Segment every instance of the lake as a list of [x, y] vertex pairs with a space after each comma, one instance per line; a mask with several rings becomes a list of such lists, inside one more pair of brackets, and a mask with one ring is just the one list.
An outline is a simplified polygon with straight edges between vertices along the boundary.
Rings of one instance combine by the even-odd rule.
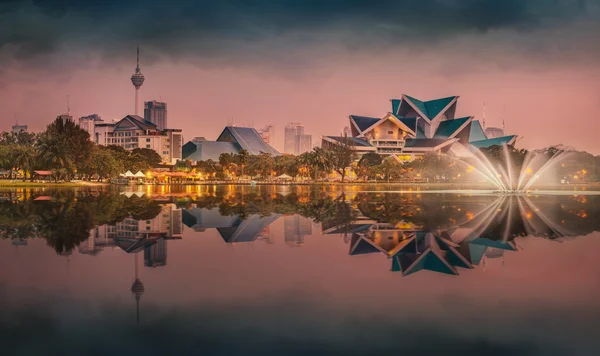
[[378, 187], [215, 186], [54, 189], [20, 189], [0, 191], [0, 355], [239, 355], [368, 355], [391, 354], [430, 355], [589, 355], [598, 353], [597, 331], [600, 327], [600, 196], [591, 194], [536, 194], [509, 196], [463, 192], [443, 193], [414, 192], [394, 193]]

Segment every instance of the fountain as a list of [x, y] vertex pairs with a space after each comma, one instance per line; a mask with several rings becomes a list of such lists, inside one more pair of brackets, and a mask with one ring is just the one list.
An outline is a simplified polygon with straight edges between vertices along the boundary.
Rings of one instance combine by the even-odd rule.
[[484, 153], [480, 150], [468, 150], [458, 151], [451, 149], [452, 156], [460, 163], [468, 165], [473, 171], [495, 187], [494, 193], [507, 194], [526, 194], [532, 187], [537, 182], [560, 163], [570, 152], [564, 149], [558, 149], [554, 152], [535, 151], [527, 152], [520, 166], [513, 161], [509, 147], [505, 145], [501, 146], [502, 154], [502, 163], [494, 165]]

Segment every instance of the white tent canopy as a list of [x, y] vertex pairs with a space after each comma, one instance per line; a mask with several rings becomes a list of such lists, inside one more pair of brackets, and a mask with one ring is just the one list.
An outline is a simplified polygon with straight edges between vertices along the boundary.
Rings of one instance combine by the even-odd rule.
[[122, 176], [127, 177], [134, 177], [135, 175], [129, 170]]
[[278, 179], [284, 180], [288, 180], [292, 179], [292, 177], [286, 174], [282, 174], [282, 175], [275, 177]]
[[137, 177], [141, 177], [141, 178], [145, 177], [144, 173], [143, 173], [140, 171], [139, 171], [133, 176]]

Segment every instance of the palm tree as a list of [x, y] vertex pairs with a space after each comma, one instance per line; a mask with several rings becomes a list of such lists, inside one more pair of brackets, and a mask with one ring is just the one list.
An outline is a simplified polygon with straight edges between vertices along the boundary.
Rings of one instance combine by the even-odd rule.
[[332, 159], [330, 151], [324, 148], [320, 147], [316, 147], [313, 151], [313, 155], [311, 157], [311, 162], [312, 160], [311, 166], [313, 167], [314, 175], [314, 179], [316, 180], [318, 176], [317, 173], [319, 169], [323, 171], [328, 172], [332, 169], [333, 165]]
[[241, 175], [243, 178], [244, 174], [244, 170], [245, 166], [248, 161], [249, 157], [249, 154], [247, 150], [243, 149], [239, 151], [240, 152], [236, 155], [238, 161], [241, 166]]
[[32, 146], [20, 145], [16, 145], [13, 155], [14, 163], [15, 167], [23, 171], [23, 181], [27, 180], [26, 179], [27, 173], [31, 171], [34, 166], [35, 162], [35, 152]]
[[[73, 159], [68, 152], [67, 145], [58, 138], [47, 135], [43, 135], [38, 142], [38, 151], [40, 155], [40, 160], [45, 164], [57, 170], [57, 172], [66, 171], [68, 180], [68, 174], [71, 173], [73, 164]], [[55, 177], [56, 181], [59, 181], [60, 172]]]
[[308, 176], [309, 177], [311, 176], [310, 171], [311, 173], [311, 167], [313, 163], [314, 159], [314, 152], [305, 152], [298, 156], [297, 160], [299, 165], [305, 169]]

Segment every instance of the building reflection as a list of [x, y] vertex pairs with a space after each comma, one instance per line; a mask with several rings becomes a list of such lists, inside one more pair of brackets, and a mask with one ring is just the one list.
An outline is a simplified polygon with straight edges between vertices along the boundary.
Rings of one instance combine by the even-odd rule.
[[269, 234], [268, 227], [281, 216], [278, 214], [272, 214], [265, 216], [258, 214], [239, 214], [223, 215], [218, 209], [214, 209], [193, 207], [189, 209], [184, 209], [182, 213], [183, 224], [188, 227], [198, 232], [202, 232], [208, 229], [216, 229], [225, 242], [229, 244], [252, 242], [260, 238], [264, 238], [269, 239]]
[[304, 237], [312, 234], [312, 221], [309, 219], [296, 214], [294, 215], [288, 215], [284, 216], [284, 237], [285, 243], [289, 246], [302, 246], [304, 243]]
[[[352, 227], [352, 238], [350, 244], [349, 255], [381, 253], [392, 260], [391, 270], [407, 275], [423, 270], [427, 270], [449, 274], [459, 274], [458, 268], [471, 269], [480, 264], [485, 264], [486, 259], [503, 258], [506, 251], [518, 251], [517, 239], [527, 236], [539, 236], [552, 239], [558, 239], [577, 235], [577, 233], [565, 227], [565, 220], [558, 222], [556, 217], [557, 211], [552, 203], [545, 206], [550, 209], [541, 208], [528, 196], [502, 196], [496, 198], [476, 211], [467, 211], [461, 220], [450, 226], [443, 229], [423, 229], [413, 224], [402, 221], [396, 224], [378, 223], [367, 225], [359, 221], [346, 225]], [[460, 211], [462, 207], [454, 206], [453, 209]]]
[[90, 232], [89, 238], [80, 244], [78, 249], [81, 254], [97, 255], [106, 247], [118, 247], [128, 253], [144, 252], [144, 266], [149, 267], [158, 267], [167, 265], [167, 240], [181, 239], [183, 234], [182, 209], [177, 208], [175, 204], [165, 204], [160, 207], [160, 212], [155, 217], [148, 219], [136, 219], [131, 216], [113, 224], [106, 224], [95, 227]]

